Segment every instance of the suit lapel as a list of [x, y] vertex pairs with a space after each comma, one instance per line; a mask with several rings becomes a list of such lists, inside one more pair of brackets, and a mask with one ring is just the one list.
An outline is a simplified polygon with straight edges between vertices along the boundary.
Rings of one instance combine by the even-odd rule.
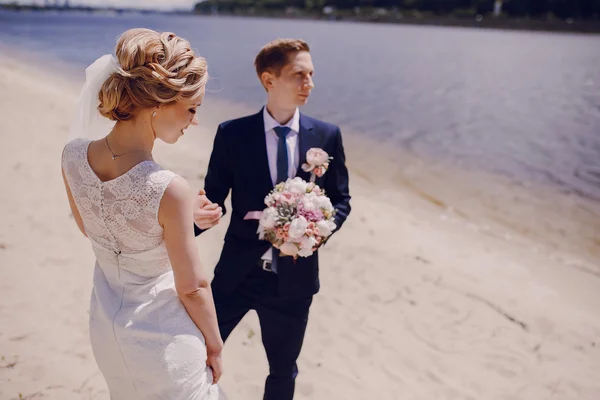
[[248, 168], [254, 168], [256, 171], [259, 186], [263, 188], [263, 192], [269, 192], [273, 187], [269, 168], [265, 134], [264, 129], [263, 111], [262, 110], [257, 114], [255, 115], [250, 128], [249, 140], [247, 144], [247, 153], [252, 160], [252, 161], [248, 166]]
[[296, 175], [297, 176], [307, 181], [310, 179], [310, 173], [306, 172], [302, 169], [302, 165], [306, 162], [306, 157], [307, 151], [311, 148], [315, 147], [319, 147], [320, 143], [319, 139], [316, 134], [313, 127], [312, 123], [302, 114], [300, 114], [300, 121], [299, 144], [299, 163]]

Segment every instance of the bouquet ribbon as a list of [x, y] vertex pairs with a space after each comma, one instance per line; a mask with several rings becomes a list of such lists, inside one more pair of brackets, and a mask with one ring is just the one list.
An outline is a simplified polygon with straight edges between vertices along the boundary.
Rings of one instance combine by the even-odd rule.
[[244, 217], [243, 219], [246, 220], [260, 220], [263, 213], [263, 211], [249, 211]]

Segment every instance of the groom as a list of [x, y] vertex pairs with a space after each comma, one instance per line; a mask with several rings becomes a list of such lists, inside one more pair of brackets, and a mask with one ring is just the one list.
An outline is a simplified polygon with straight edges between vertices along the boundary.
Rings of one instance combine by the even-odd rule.
[[318, 251], [308, 258], [299, 258], [294, 263], [291, 257], [280, 257], [278, 250], [271, 247], [269, 242], [257, 239], [258, 220], [252, 217], [252, 212], [264, 210], [264, 198], [277, 183], [297, 176], [308, 181], [311, 175], [299, 167], [306, 162], [306, 152], [312, 148], [321, 148], [333, 157], [326, 173], [315, 182], [325, 190], [336, 210], [335, 221], [338, 230], [350, 213], [350, 198], [348, 184], [348, 174], [340, 129], [336, 126], [309, 117], [299, 112], [298, 108], [306, 103], [314, 84], [312, 78], [314, 68], [308, 46], [303, 40], [278, 39], [264, 46], [255, 60], [257, 74], [267, 93], [267, 105], [256, 114], [225, 122], [218, 127], [205, 181], [205, 195], [198, 195], [194, 215], [196, 236], [217, 223], [226, 198], [231, 190], [232, 214], [220, 259], [216, 266], [212, 287], [222, 337], [224, 341], [250, 308], [258, 312], [263, 342], [271, 372], [266, 380], [264, 400], [287, 400], [293, 398], [295, 381], [298, 371], [296, 362], [301, 349], [313, 295], [319, 291], [318, 266]]

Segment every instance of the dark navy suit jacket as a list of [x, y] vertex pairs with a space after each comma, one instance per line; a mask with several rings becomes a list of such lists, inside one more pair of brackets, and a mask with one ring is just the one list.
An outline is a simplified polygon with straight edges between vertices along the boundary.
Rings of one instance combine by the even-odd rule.
[[[244, 216], [251, 211], [262, 211], [265, 207], [264, 199], [273, 188], [268, 162], [263, 116], [262, 110], [257, 114], [225, 122], [219, 125], [205, 180], [205, 190], [208, 198], [225, 209], [224, 202], [231, 190], [231, 220], [226, 235], [221, 255], [215, 270], [213, 289], [226, 293], [233, 291], [258, 262], [270, 246], [269, 242], [259, 239], [257, 234], [258, 220], [244, 220]], [[308, 181], [311, 175], [299, 167], [306, 162], [307, 149], [320, 147], [332, 157], [328, 171], [315, 182], [323, 188], [337, 211], [335, 216], [336, 230], [340, 228], [350, 212], [349, 180], [340, 130], [337, 126], [311, 118], [301, 113], [300, 118], [298, 176]], [[278, 291], [280, 296], [294, 298], [310, 296], [318, 292], [320, 285], [318, 275], [318, 250], [309, 258], [298, 258], [294, 263], [291, 257], [283, 257], [278, 265]], [[195, 235], [203, 232], [195, 225]]]

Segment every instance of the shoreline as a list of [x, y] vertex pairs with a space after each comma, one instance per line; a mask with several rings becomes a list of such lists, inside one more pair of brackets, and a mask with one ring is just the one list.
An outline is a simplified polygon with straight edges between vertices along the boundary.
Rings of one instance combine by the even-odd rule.
[[577, 34], [585, 34], [596, 35], [600, 34], [600, 21], [593, 21], [583, 20], [571, 23], [559, 20], [551, 21], [511, 18], [496, 18], [488, 16], [478, 21], [475, 15], [471, 18], [451, 17], [428, 17], [416, 18], [412, 17], [406, 18], [384, 17], [379, 16], [373, 17], [356, 17], [342, 16], [336, 17], [303, 15], [299, 16], [282, 13], [271, 14], [267, 13], [236, 13], [220, 12], [216, 14], [204, 13], [177, 13], [181, 15], [197, 15], [205, 17], [226, 17], [255, 18], [333, 22], [345, 23], [378, 24], [451, 28], [488, 29], [528, 32], [564, 33]]
[[71, 7], [67, 8], [59, 7], [21, 6], [12, 7], [8, 4], [0, 5], [0, 10], [12, 12], [62, 12], [100, 14], [110, 13], [119, 14], [126, 13], [149, 14], [171, 14], [187, 16], [258, 18], [319, 21], [330, 22], [367, 23], [440, 27], [453, 27], [540, 32], [548, 32], [582, 34], [600, 34], [600, 20], [562, 20], [557, 18], [550, 20], [510, 17], [495, 17], [490, 15], [452, 16], [437, 16], [424, 14], [423, 16], [397, 16], [391, 11], [386, 14], [358, 15], [351, 15], [348, 11], [336, 14], [308, 13], [298, 10], [288, 12], [284, 10], [271, 12], [265, 10], [229, 12], [225, 11], [212, 12], [172, 10], [174, 11], [160, 10], [115, 8]]
[[[540, 235], [559, 238], [558, 228], [577, 233], [582, 227], [539, 224], [555, 211], [584, 206], [575, 200], [542, 188], [522, 188], [486, 173], [473, 173], [404, 155], [399, 163], [391, 161], [398, 153], [342, 127], [349, 168], [353, 211], [344, 226], [322, 251], [321, 292], [315, 297], [299, 365], [296, 396], [299, 400], [366, 399], [396, 400], [401, 396], [416, 400], [461, 398], [502, 399], [544, 399], [556, 394], [580, 400], [596, 400], [600, 394], [600, 320], [596, 306], [600, 300], [597, 252], [585, 257], [577, 250], [580, 236], [562, 239], [575, 245], [562, 248], [554, 242], [544, 243]], [[0, 398], [12, 399], [42, 397], [53, 400], [109, 400], [105, 385], [95, 365], [88, 338], [87, 315], [94, 258], [88, 241], [79, 233], [69, 211], [60, 174], [60, 153], [66, 141], [69, 121], [81, 82], [52, 70], [42, 69], [12, 53], [0, 66], [0, 106], [9, 117], [2, 122], [3, 140], [0, 155], [3, 171], [0, 198], [3, 222], [0, 232], [0, 359]], [[256, 110], [207, 97], [206, 107], [199, 111], [200, 126], [190, 129], [177, 145], [155, 144], [156, 161], [187, 179], [194, 191], [202, 186], [217, 123]], [[225, 373], [221, 384], [230, 399], [260, 400], [267, 369], [256, 313], [249, 313], [228, 339], [224, 354]], [[195, 240], [204, 266], [211, 276], [229, 220], [228, 214], [220, 224]], [[499, 222], [485, 220], [485, 211], [504, 215], [511, 209], [510, 220], [539, 227], [532, 232], [513, 232]]]

